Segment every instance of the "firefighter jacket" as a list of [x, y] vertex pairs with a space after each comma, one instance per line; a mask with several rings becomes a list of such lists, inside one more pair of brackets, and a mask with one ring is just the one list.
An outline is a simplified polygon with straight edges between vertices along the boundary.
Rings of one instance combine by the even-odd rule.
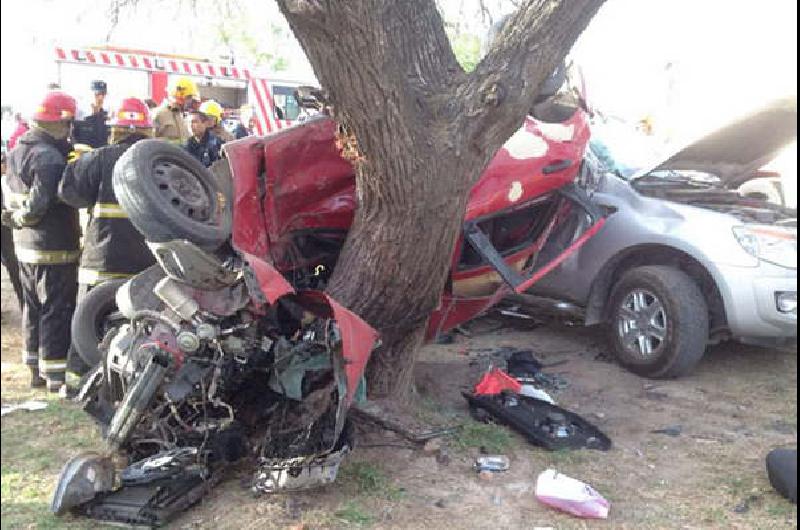
[[20, 138], [17, 145], [8, 155], [7, 170], [3, 183], [5, 187], [3, 195], [7, 208], [13, 212], [16, 225], [14, 232], [15, 251], [19, 262], [40, 265], [52, 265], [78, 262], [80, 233], [78, 211], [58, 200], [58, 187], [64, 170], [67, 153], [72, 149], [67, 140], [57, 140], [39, 129], [31, 129]]
[[198, 141], [193, 135], [184, 146], [186, 150], [207, 167], [217, 160], [221, 158], [221, 150], [223, 142], [214, 134], [208, 129], [202, 139]]
[[109, 129], [106, 123], [108, 116], [106, 111], [102, 109], [100, 111], [86, 117], [85, 119], [75, 122], [73, 136], [74, 143], [79, 144], [85, 144], [95, 148], [102, 147], [108, 145]]
[[153, 256], [146, 245], [143, 237], [131, 223], [118, 203], [113, 187], [113, 170], [118, 159], [133, 143], [146, 137], [142, 135], [134, 134], [115, 144], [92, 151], [67, 165], [59, 189], [59, 196], [63, 202], [75, 208], [88, 208], [90, 216], [86, 231], [78, 276], [79, 284], [94, 285], [110, 279], [130, 277], [155, 263]]
[[169, 105], [165, 105], [158, 109], [153, 119], [155, 131], [155, 137], [164, 139], [182, 145], [191, 137], [191, 133], [185, 119], [185, 113], [178, 108]]

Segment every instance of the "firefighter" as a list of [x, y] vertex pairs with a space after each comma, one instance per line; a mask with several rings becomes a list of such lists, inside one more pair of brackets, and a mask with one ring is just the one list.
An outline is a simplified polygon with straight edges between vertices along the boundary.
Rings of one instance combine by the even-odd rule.
[[[1, 241], [2, 245], [2, 264], [6, 269], [13, 288], [18, 305], [21, 310], [22, 306], [22, 288], [19, 276], [19, 268], [14, 249], [12, 228], [4, 225], [0, 227], [2, 235]], [[2, 175], [6, 175], [7, 159], [6, 151], [2, 151]], [[0, 205], [4, 204], [2, 200], [2, 194], [0, 194]]]
[[[59, 199], [76, 209], [89, 208], [90, 216], [84, 239], [84, 246], [78, 271], [78, 301], [93, 287], [108, 279], [128, 278], [152, 265], [155, 261], [142, 236], [131, 223], [117, 201], [113, 188], [112, 180], [115, 163], [125, 151], [137, 141], [153, 137], [153, 127], [146, 104], [137, 98], [128, 98], [123, 100], [110, 121], [110, 145], [90, 152], [67, 165], [59, 187]], [[81, 376], [89, 369], [72, 348], [68, 360], [68, 379]]]
[[46, 386], [49, 392], [58, 392], [65, 382], [66, 358], [70, 343], [70, 322], [75, 306], [80, 233], [77, 210], [57, 200], [57, 191], [71, 147], [68, 140], [76, 109], [75, 99], [63, 92], [53, 91], [46, 95], [32, 117], [32, 129], [23, 135], [8, 156], [4, 195], [8, 208], [2, 215], [2, 223], [12, 227], [16, 254], [19, 264], [23, 294], [22, 324], [24, 339], [23, 361], [30, 367], [32, 387]]
[[169, 92], [169, 101], [159, 109], [153, 119], [156, 138], [162, 138], [182, 145], [187, 142], [191, 135], [185, 119], [188, 111], [196, 110], [200, 98], [198, 88], [194, 81], [187, 77], [180, 77], [174, 83]]
[[108, 144], [108, 140], [109, 130], [107, 125], [108, 115], [107, 111], [103, 108], [107, 91], [107, 86], [105, 82], [101, 80], [96, 80], [91, 82], [90, 87], [93, 93], [94, 99], [91, 105], [91, 114], [87, 116], [83, 119], [75, 122], [73, 133], [73, 140], [75, 144], [84, 144], [92, 148], [98, 148]]
[[221, 157], [222, 140], [211, 131], [212, 121], [199, 111], [190, 112], [188, 119], [192, 135], [188, 140], [184, 146], [185, 149], [207, 167], [208, 167]]
[[212, 124], [210, 128], [211, 132], [214, 134], [224, 143], [237, 139], [222, 126], [223, 108], [219, 103], [213, 100], [207, 100], [200, 105], [199, 110]]

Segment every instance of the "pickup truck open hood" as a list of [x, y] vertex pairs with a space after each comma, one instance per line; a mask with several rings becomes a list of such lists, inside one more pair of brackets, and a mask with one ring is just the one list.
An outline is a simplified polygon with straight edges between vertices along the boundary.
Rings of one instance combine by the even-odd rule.
[[657, 163], [637, 172], [632, 177], [633, 181], [651, 173], [662, 170], [693, 170], [706, 172], [718, 176], [723, 185], [728, 185], [757, 170], [776, 156], [780, 149], [789, 144], [797, 136], [797, 104], [796, 97], [787, 97], [772, 102], [768, 105], [710, 134], [705, 136], [668, 156]]

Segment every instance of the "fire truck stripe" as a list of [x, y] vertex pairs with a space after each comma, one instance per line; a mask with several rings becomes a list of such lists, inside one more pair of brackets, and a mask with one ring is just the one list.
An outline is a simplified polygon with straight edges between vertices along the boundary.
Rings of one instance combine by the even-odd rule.
[[183, 62], [183, 68], [185, 73], [190, 74], [192, 73], [191, 70], [190, 66], [188, 62]]
[[211, 65], [208, 65], [208, 69], [211, 76], [216, 76], [215, 68]]
[[110, 64], [110, 60], [108, 55], [104, 53], [101, 53], [101, 59], [104, 64]]
[[198, 74], [200, 75], [204, 75], [204, 72], [202, 67], [200, 63], [195, 63], [195, 67]]
[[147, 69], [152, 69], [153, 67], [151, 62], [149, 58], [145, 57], [143, 57], [143, 61], [144, 65]]
[[274, 126], [279, 131], [282, 127], [277, 117], [274, 113], [275, 105], [266, 79], [261, 79], [261, 83], [263, 87], [269, 111], [268, 118], [273, 123], [269, 124]]
[[[249, 70], [250, 69], [243, 69], [243, 75], [248, 81], [249, 90], [257, 97], [257, 94], [254, 81]], [[256, 111], [254, 113], [256, 118], [255, 121], [255, 129], [258, 135], [263, 135], [263, 129], [261, 123], [261, 115], [262, 111], [259, 109], [253, 109]], [[209, 65], [209, 69], [213, 72], [213, 68]]]
[[97, 63], [95, 55], [90, 51], [86, 51], [86, 56], [89, 62], [93, 63]]
[[239, 73], [237, 68], [233, 67], [231, 68], [233, 77], [238, 78], [239, 78]]
[[125, 66], [125, 63], [121, 54], [115, 54], [115, 59], [118, 65], [121, 66]]
[[71, 50], [71, 54], [74, 60], [78, 61], [79, 60], [79, 54], [78, 50]]
[[65, 51], [61, 48], [57, 48], [56, 50], [58, 59], [65, 60], [66, 60], [67, 57]]
[[176, 61], [169, 61], [169, 63], [170, 67], [173, 72], [177, 72], [178, 70], [177, 64]]
[[264, 134], [267, 132], [271, 132], [272, 129], [269, 123], [262, 96], [258, 88], [258, 84], [256, 79], [252, 79], [250, 84], [257, 101], [256, 114], [257, 118], [256, 122], [256, 126], [259, 131], [259, 134]]
[[131, 55], [130, 57], [129, 55], [129, 60], [130, 62], [132, 67], [137, 68], [139, 67], [137, 58], [136, 57]]

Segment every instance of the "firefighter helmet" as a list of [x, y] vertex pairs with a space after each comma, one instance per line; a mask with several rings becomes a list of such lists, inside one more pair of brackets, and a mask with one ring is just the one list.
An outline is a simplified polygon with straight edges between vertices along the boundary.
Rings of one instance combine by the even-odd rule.
[[34, 121], [45, 122], [55, 122], [71, 120], [75, 118], [77, 107], [75, 99], [64, 92], [58, 91], [50, 91], [43, 99], [34, 112], [32, 118]]
[[223, 111], [223, 107], [217, 102], [213, 100], [209, 100], [202, 103], [199, 108], [199, 112], [207, 116], [210, 116], [216, 119], [217, 123], [220, 123], [222, 120]]
[[109, 125], [113, 127], [145, 128], [149, 128], [153, 126], [150, 118], [148, 106], [142, 100], [133, 97], [129, 97], [122, 100], [119, 106], [115, 111]]
[[183, 76], [176, 79], [172, 85], [169, 92], [170, 96], [175, 99], [181, 101], [185, 98], [190, 96], [195, 98], [199, 98], [199, 92], [196, 84], [190, 77]]

